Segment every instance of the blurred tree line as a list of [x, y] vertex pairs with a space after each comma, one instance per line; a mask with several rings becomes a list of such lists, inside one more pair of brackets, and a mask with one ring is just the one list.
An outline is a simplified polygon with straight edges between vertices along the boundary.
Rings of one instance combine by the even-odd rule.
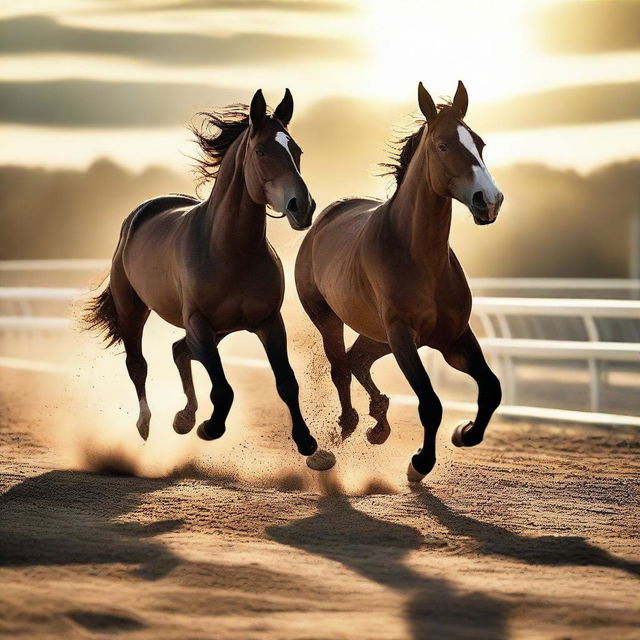
[[[628, 273], [631, 215], [637, 211], [640, 187], [640, 159], [605, 166], [587, 175], [551, 168], [538, 164], [521, 164], [497, 169], [492, 173], [505, 195], [505, 204], [497, 224], [482, 228], [475, 226], [465, 208], [456, 204], [451, 243], [470, 276], [626, 277]], [[107, 257], [113, 253], [122, 220], [140, 202], [155, 195], [172, 192], [194, 193], [192, 176], [155, 166], [135, 174], [108, 160], [98, 160], [86, 170], [52, 170], [13, 166], [0, 167], [0, 208], [3, 231], [0, 237], [0, 255], [1, 259]], [[362, 180], [335, 186], [318, 162], [305, 172], [320, 209], [333, 199], [355, 193], [371, 193], [370, 182]], [[284, 256], [294, 252], [302, 237], [282, 221], [270, 222], [269, 236]], [[314, 183], [322, 184], [321, 191], [314, 188]], [[207, 196], [208, 187], [203, 187], [202, 195]]]

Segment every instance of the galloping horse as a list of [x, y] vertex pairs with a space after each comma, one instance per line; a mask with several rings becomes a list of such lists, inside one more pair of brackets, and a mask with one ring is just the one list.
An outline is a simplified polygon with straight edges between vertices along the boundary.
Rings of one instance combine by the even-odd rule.
[[[204, 176], [217, 178], [207, 201], [181, 195], [160, 196], [143, 203], [125, 219], [112, 263], [109, 284], [90, 304], [86, 317], [89, 327], [103, 331], [109, 346], [122, 342], [126, 352], [126, 366], [139, 398], [138, 432], [147, 440], [151, 415], [145, 392], [147, 365], [141, 350], [143, 328], [151, 310], [171, 324], [186, 329], [186, 337], [173, 344], [173, 355], [187, 400], [185, 408], [177, 413], [172, 426], [181, 435], [193, 429], [197, 407], [190, 362], [193, 358], [204, 364], [212, 382], [213, 415], [199, 426], [196, 434], [205, 441], [222, 437], [234, 395], [224, 373], [217, 346], [221, 339], [234, 331], [247, 330], [256, 333], [263, 344], [275, 376], [278, 393], [291, 412], [293, 440], [312, 468], [332, 467], [332, 455], [312, 456], [318, 447], [301, 414], [298, 398], [298, 384], [288, 360], [286, 334], [280, 311], [284, 292], [284, 278], [281, 262], [266, 238], [266, 205], [286, 216], [291, 226], [298, 231], [309, 227], [316, 206], [299, 172], [301, 151], [286, 129], [293, 115], [293, 98], [288, 88], [282, 101], [270, 117], [261, 90], [256, 91], [249, 108], [239, 104], [208, 115], [208, 128], [194, 131], [203, 153], [200, 168]], [[208, 133], [211, 125], [219, 130], [215, 136]]]
[[[417, 352], [425, 344], [442, 352], [448, 364], [474, 377], [479, 389], [477, 418], [457, 426], [452, 439], [457, 446], [473, 446], [481, 442], [488, 423], [501, 398], [500, 383], [488, 366], [469, 324], [472, 296], [462, 268], [449, 245], [452, 197], [467, 205], [477, 225], [494, 223], [504, 199], [482, 161], [483, 141], [463, 121], [468, 105], [468, 95], [460, 81], [452, 104], [437, 106], [420, 82], [418, 89], [419, 106], [426, 121], [415, 133], [406, 138], [393, 166], [397, 188], [392, 198], [386, 202], [363, 198], [351, 198], [334, 202], [323, 211], [302, 242], [295, 268], [297, 290], [306, 311], [320, 332], [342, 408], [340, 419], [343, 438], [354, 431], [359, 418], [351, 403], [350, 384], [352, 373], [370, 395], [370, 413], [377, 423], [366, 435], [372, 444], [384, 443], [391, 431], [386, 417], [389, 401], [374, 384], [369, 371], [374, 361], [391, 352], [418, 398], [420, 419], [424, 430], [424, 446], [413, 456], [407, 472], [410, 481], [420, 482], [435, 465], [435, 437], [442, 418], [442, 407]], [[343, 329], [345, 323], [360, 335], [346, 354]]]

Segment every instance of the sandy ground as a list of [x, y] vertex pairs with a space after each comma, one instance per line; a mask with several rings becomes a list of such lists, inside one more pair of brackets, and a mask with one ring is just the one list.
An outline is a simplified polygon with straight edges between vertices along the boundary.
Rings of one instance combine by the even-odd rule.
[[[455, 450], [448, 440], [457, 417], [447, 414], [439, 436], [440, 463], [421, 487], [411, 489], [403, 478], [408, 458], [418, 445], [419, 431], [412, 407], [392, 407], [392, 438], [382, 447], [373, 447], [364, 440], [365, 418], [352, 438], [340, 446], [334, 442], [336, 398], [330, 388], [317, 380], [303, 379], [304, 406], [316, 435], [339, 457], [335, 471], [320, 475], [306, 469], [287, 436], [288, 422], [268, 370], [228, 368], [237, 398], [224, 439], [203, 444], [193, 434], [181, 437], [170, 432], [171, 413], [182, 405], [175, 372], [150, 362], [150, 403], [155, 412], [150, 441], [143, 446], [137, 439], [132, 393], [121, 358], [104, 354], [70, 377], [2, 371], [0, 430], [0, 635], [7, 638], [292, 639], [341, 639], [526, 638], [565, 639], [640, 638], [639, 433], [495, 422], [482, 446], [469, 450]], [[197, 380], [205, 418], [207, 388], [199, 371]], [[365, 409], [364, 397], [357, 395], [358, 408]]]

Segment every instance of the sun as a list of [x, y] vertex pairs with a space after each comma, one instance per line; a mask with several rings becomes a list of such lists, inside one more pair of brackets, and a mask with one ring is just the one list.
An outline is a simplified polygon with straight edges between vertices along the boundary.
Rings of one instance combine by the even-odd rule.
[[363, 15], [366, 22], [363, 29], [371, 54], [366, 82], [368, 90], [380, 97], [395, 100], [413, 99], [418, 80], [422, 80], [434, 96], [453, 94], [458, 79], [465, 81], [473, 100], [488, 101], [527, 91], [526, 67], [530, 46], [526, 22], [530, 11], [537, 4], [535, 0], [514, 2], [477, 2], [473, 0], [454, 0], [446, 2], [435, 0], [367, 0], [363, 4]]

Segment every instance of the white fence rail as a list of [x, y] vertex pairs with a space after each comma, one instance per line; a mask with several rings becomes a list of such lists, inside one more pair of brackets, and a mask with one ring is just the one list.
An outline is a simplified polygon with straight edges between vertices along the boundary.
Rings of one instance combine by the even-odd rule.
[[[598, 322], [607, 319], [640, 322], [640, 300], [631, 300], [476, 296], [474, 300], [473, 313], [482, 327], [484, 336], [481, 340], [484, 352], [500, 367], [505, 389], [505, 404], [501, 413], [512, 416], [640, 426], [640, 417], [601, 413], [602, 362], [640, 363], [640, 342], [622, 335], [619, 342], [603, 341], [600, 336]], [[522, 360], [587, 362], [589, 369], [590, 412], [518, 406], [516, 364]], [[64, 314], [64, 307], [88, 291], [80, 287], [46, 287], [12, 286], [0, 288], [0, 304], [11, 307], [11, 314], [0, 315], [0, 331], [5, 335], [17, 332], [49, 333], [68, 330], [72, 324]], [[507, 278], [503, 279], [477, 279], [470, 281], [474, 290], [516, 291], [583, 291], [640, 292], [640, 280], [529, 279]], [[588, 340], [525, 339], [513, 336], [509, 320], [514, 317], [531, 319], [548, 317], [581, 319]], [[0, 273], [7, 272], [31, 274], [35, 272], [70, 271], [93, 273], [108, 267], [109, 262], [104, 260], [0, 261]], [[36, 305], [43, 303], [60, 304], [60, 316], [43, 315]], [[235, 358], [231, 365], [255, 367], [266, 366], [264, 362], [252, 359]], [[9, 366], [20, 359], [0, 357], [0, 366]], [[470, 409], [470, 404], [451, 402], [449, 407]], [[395, 397], [399, 402], [409, 402], [408, 398]], [[57, 370], [53, 364], [50, 370]]]

